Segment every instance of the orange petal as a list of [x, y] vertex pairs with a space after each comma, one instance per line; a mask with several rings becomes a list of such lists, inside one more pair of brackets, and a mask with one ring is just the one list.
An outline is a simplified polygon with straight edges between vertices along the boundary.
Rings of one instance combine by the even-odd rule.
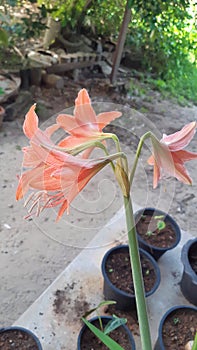
[[153, 181], [153, 188], [155, 189], [157, 187], [159, 179], [160, 179], [160, 170], [155, 161], [154, 162], [154, 166]]
[[44, 165], [43, 167], [42, 165], [30, 170], [29, 170], [22, 174], [19, 180], [19, 183], [16, 192], [16, 200], [18, 200], [22, 199], [30, 187], [30, 182], [31, 182], [38, 177], [40, 177], [40, 174], [42, 174], [44, 170]]
[[76, 128], [77, 126], [78, 128], [78, 125], [74, 117], [74, 116], [69, 115], [65, 114], [61, 114], [57, 116], [56, 120], [57, 124], [68, 132], [70, 133], [71, 130]]
[[186, 184], [190, 185], [192, 184], [192, 180], [183, 164], [179, 163], [175, 163], [175, 172], [174, 176], [180, 181]]
[[161, 141], [167, 145], [171, 151], [176, 151], [180, 150], [184, 148], [189, 144], [193, 137], [195, 133], [196, 127], [196, 122], [192, 122], [186, 125], [179, 131], [167, 136], [165, 134], [163, 137]]
[[91, 102], [90, 98], [86, 89], [81, 89], [78, 94], [78, 96], [75, 100], [75, 106], [86, 104], [91, 104]]
[[175, 153], [175, 156], [183, 162], [183, 163], [197, 158], [197, 153], [195, 153], [183, 150], [179, 150], [181, 151], [172, 152], [172, 157]]
[[107, 125], [112, 121], [118, 118], [122, 115], [122, 113], [117, 111], [110, 111], [112, 112], [107, 112], [101, 113], [97, 115], [97, 121], [103, 125], [101, 129], [100, 127], [100, 131]]
[[51, 125], [50, 127], [46, 128], [46, 130], [44, 132], [45, 135], [49, 137], [57, 130], [59, 129], [60, 125], [56, 124]]
[[77, 105], [75, 108], [74, 113], [76, 120], [76, 121], [80, 126], [89, 123], [97, 123], [96, 114], [94, 110], [90, 104], [84, 104], [82, 105]]
[[68, 148], [74, 147], [82, 144], [86, 142], [87, 142], [87, 137], [81, 137], [69, 136], [67, 137], [61, 141], [60, 141], [58, 145], [59, 147]]
[[30, 167], [34, 167], [40, 164], [41, 162], [40, 158], [38, 156], [31, 146], [29, 147], [24, 147], [23, 150], [24, 154], [23, 161], [23, 167], [28, 168]]
[[152, 155], [148, 158], [147, 163], [150, 165], [154, 165], [155, 160], [154, 159], [153, 155]]
[[36, 113], [35, 112], [36, 104], [34, 104], [29, 110], [25, 117], [25, 120], [23, 126], [23, 130], [25, 135], [30, 139], [33, 137], [38, 129], [38, 117]]

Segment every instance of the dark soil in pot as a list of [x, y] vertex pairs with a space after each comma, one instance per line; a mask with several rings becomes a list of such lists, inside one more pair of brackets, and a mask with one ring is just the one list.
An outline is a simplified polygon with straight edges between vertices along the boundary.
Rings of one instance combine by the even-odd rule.
[[189, 250], [188, 255], [189, 262], [191, 266], [191, 267], [196, 274], [197, 274], [197, 242], [193, 244]]
[[177, 309], [170, 313], [165, 321], [163, 325], [162, 336], [163, 341], [165, 350], [185, 350], [185, 346], [189, 340], [194, 340], [196, 332], [197, 326], [197, 311], [192, 309], [186, 308], [180, 308], [182, 309]]
[[[108, 350], [108, 347], [101, 342], [86, 326], [81, 338], [81, 343], [80, 350]], [[125, 327], [119, 327], [110, 333], [109, 336], [120, 345], [122, 346], [124, 350], [133, 350], [136, 348], [131, 345], [131, 342], [127, 333], [124, 328]], [[99, 321], [97, 320], [92, 323], [96, 326], [96, 327], [100, 329]]]
[[41, 344], [40, 344], [38, 339], [35, 336], [35, 335], [28, 330], [21, 328], [13, 327], [9, 327], [11, 328], [4, 329], [0, 329], [0, 350], [42, 350]]
[[[108, 257], [106, 264], [106, 271], [109, 278], [113, 285], [115, 285], [119, 289], [127, 293], [134, 295], [134, 287], [131, 270], [129, 252], [125, 250], [118, 253], [112, 254]], [[142, 269], [145, 287], [145, 291], [148, 292], [152, 289], [155, 284], [156, 278], [155, 270], [151, 262], [142, 254], [140, 254]]]
[[180, 240], [181, 236], [181, 232], [179, 227], [174, 219], [168, 214], [158, 209], [152, 208], [144, 208], [139, 210], [134, 214], [136, 226], [136, 230], [139, 244], [140, 247], [148, 252], [157, 260], [167, 251], [176, 247]]
[[172, 246], [176, 241], [176, 234], [173, 228], [170, 223], [166, 222], [165, 228], [159, 230], [157, 227], [159, 220], [150, 215], [143, 215], [140, 219], [136, 225], [136, 229], [138, 233], [144, 241], [151, 245], [162, 248], [168, 248]]

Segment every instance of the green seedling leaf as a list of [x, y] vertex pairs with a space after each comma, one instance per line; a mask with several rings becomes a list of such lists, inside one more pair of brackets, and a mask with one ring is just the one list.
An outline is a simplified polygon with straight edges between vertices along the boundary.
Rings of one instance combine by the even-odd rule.
[[96, 311], [101, 307], [109, 305], [113, 305], [116, 304], [116, 301], [113, 301], [109, 300], [107, 301], [103, 301], [98, 304], [95, 308], [91, 308], [93, 309], [87, 311], [83, 316], [83, 318], [85, 318], [91, 314], [92, 313]]
[[196, 332], [193, 345], [192, 348], [192, 350], [197, 350], [197, 332]]
[[4, 89], [0, 87], [0, 95], [2, 95], [6, 92], [3, 90]]
[[159, 219], [164, 219], [164, 215], [157, 215], [159, 216], [154, 216], [154, 219], [158, 220]]
[[113, 319], [110, 321], [108, 323], [105, 327], [104, 330], [104, 334], [108, 334], [117, 328], [127, 323], [127, 319], [125, 318], [120, 318], [115, 315], [113, 315]]
[[86, 325], [95, 335], [99, 339], [111, 350], [125, 350], [122, 347], [107, 335], [105, 334], [100, 330], [84, 318], [82, 318], [83, 321]]
[[165, 228], [166, 226], [165, 222], [161, 220], [157, 222], [157, 229], [161, 230]]
[[152, 231], [148, 231], [147, 230], [146, 235], [150, 237], [151, 235], [152, 237], [153, 233]]
[[176, 325], [180, 322], [179, 319], [180, 318], [174, 318], [173, 321], [174, 325]]
[[141, 218], [141, 219], [145, 219], [146, 217], [146, 215], [142, 215]]

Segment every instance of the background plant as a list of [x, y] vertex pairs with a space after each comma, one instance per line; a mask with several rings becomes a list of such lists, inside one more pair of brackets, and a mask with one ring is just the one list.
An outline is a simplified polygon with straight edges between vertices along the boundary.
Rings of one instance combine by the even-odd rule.
[[1, 28], [7, 35], [8, 40], [8, 44], [13, 45], [18, 45], [21, 41], [38, 37], [41, 33], [46, 27], [45, 20], [47, 13], [46, 7], [42, 4], [41, 6], [37, 6], [37, 1], [35, 0], [23, 1], [25, 0], [1, 0], [0, 4], [0, 8], [1, 12], [0, 15], [0, 22]]

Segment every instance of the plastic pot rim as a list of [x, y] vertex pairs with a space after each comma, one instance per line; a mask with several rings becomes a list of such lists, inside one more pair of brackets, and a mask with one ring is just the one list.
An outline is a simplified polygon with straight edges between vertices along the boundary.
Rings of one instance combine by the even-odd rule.
[[[135, 297], [135, 294], [128, 293], [117, 288], [110, 280], [107, 275], [105, 267], [106, 261], [109, 255], [115, 250], [128, 248], [129, 250], [129, 245], [123, 244], [125, 245], [120, 245], [113, 247], [105, 253], [104, 257], [103, 258], [101, 267], [104, 280], [105, 279], [106, 279], [110, 286], [112, 288], [123, 296], [130, 297]], [[140, 248], [139, 247], [139, 252], [146, 256], [151, 262], [153, 264], [156, 276], [156, 281], [154, 286], [149, 292], [145, 292], [145, 297], [147, 297], [151, 295], [156, 291], [159, 286], [161, 278], [160, 274], [160, 270], [158, 265], [156, 261], [149, 253], [144, 250]]]
[[[193, 243], [197, 243], [197, 238], [192, 238], [186, 242], [182, 248], [181, 255], [181, 260], [184, 266], [184, 268], [185, 272], [189, 274], [192, 278], [193, 283], [197, 285], [197, 278], [195, 273], [191, 266], [190, 262], [189, 261], [188, 254], [191, 247]], [[186, 260], [186, 265], [185, 263]]]
[[41, 350], [43, 349], [39, 339], [38, 338], [32, 331], [24, 327], [20, 326], [11, 326], [9, 327], [4, 327], [0, 328], [0, 334], [4, 332], [6, 332], [18, 330], [22, 332], [26, 333], [32, 337], [35, 341], [37, 346], [38, 346], [38, 349]]

